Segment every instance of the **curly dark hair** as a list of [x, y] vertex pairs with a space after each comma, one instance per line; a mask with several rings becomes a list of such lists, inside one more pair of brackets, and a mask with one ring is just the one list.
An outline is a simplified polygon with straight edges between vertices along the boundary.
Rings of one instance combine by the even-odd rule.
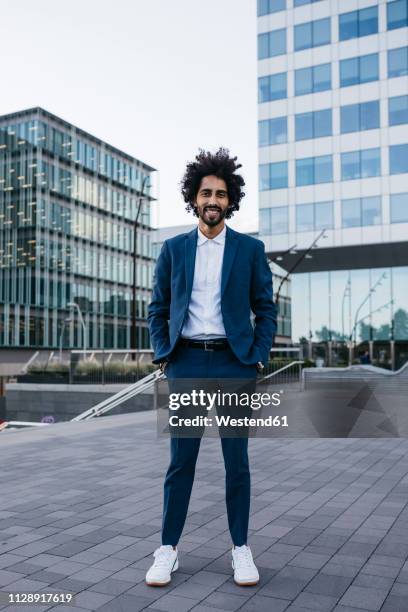
[[213, 175], [224, 180], [227, 186], [229, 205], [225, 218], [229, 218], [233, 216], [234, 212], [239, 210], [240, 206], [240, 200], [246, 195], [241, 189], [245, 184], [243, 177], [234, 172], [243, 165], [236, 163], [237, 157], [231, 158], [228, 149], [220, 147], [215, 154], [201, 149], [193, 162], [187, 164], [186, 171], [180, 184], [182, 193], [184, 200], [187, 204], [186, 209], [188, 212], [193, 210], [193, 214], [198, 217], [195, 205], [195, 201], [202, 179], [206, 176]]

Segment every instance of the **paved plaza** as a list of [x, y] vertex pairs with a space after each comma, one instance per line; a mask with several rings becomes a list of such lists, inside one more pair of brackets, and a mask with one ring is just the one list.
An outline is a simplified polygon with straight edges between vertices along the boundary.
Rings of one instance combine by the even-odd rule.
[[42, 428], [0, 433], [1, 486], [0, 509], [0, 592], [75, 592], [75, 605], [0, 605], [1, 610], [21, 612], [54, 609], [62, 611], [136, 612], [140, 610], [178, 612], [242, 611], [255, 612], [357, 612], [368, 611], [397, 612], [408, 611], [408, 439], [253, 439], [249, 440], [252, 481], [252, 498], [249, 541], [262, 579], [256, 587], [238, 587], [232, 582], [231, 549], [224, 498], [224, 472], [220, 441], [206, 437], [202, 442], [188, 518], [180, 545], [180, 567], [167, 587], [155, 588], [144, 585], [145, 572], [152, 562], [152, 552], [160, 543], [163, 479], [169, 456], [169, 439], [157, 439], [154, 412], [103, 417], [89, 422], [63, 423]]

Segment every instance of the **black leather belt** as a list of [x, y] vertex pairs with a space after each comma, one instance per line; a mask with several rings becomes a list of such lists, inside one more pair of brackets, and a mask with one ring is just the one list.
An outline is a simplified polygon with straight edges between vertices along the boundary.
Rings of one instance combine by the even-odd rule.
[[229, 342], [225, 339], [197, 340], [184, 338], [180, 338], [179, 342], [182, 346], [186, 346], [192, 348], [196, 348], [203, 349], [209, 351], [226, 350], [229, 346]]

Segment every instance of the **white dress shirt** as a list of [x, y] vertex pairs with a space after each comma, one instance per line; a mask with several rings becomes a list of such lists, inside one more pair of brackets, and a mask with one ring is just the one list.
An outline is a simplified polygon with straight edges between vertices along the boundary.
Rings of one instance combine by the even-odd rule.
[[226, 337], [221, 310], [221, 278], [226, 232], [225, 225], [223, 229], [215, 238], [209, 239], [198, 229], [198, 234], [193, 285], [187, 317], [182, 329], [181, 335], [186, 338], [203, 339]]

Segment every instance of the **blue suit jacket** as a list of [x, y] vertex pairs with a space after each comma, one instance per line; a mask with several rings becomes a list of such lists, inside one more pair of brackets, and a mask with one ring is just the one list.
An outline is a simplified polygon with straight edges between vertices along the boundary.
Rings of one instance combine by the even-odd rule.
[[[244, 364], [255, 364], [259, 361], [267, 362], [277, 326], [277, 307], [273, 301], [272, 276], [265, 254], [264, 244], [259, 240], [233, 230], [227, 226], [221, 278], [221, 307], [223, 322], [228, 341], [236, 357]], [[152, 299], [148, 309], [148, 320], [151, 339], [155, 354], [153, 363], [157, 364], [165, 358], [169, 358], [180, 336], [182, 328], [188, 314], [188, 308], [193, 284], [198, 230], [188, 232], [164, 241], [155, 269]], [[251, 326], [251, 309], [255, 316], [255, 327]]]

